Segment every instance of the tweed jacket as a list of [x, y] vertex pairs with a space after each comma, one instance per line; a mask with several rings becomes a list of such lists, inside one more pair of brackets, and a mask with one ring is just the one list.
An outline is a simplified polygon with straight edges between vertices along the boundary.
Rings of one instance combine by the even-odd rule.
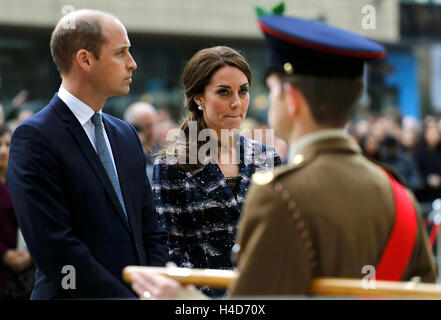
[[[168, 242], [170, 257], [178, 266], [184, 267], [227, 269], [234, 268], [230, 258], [232, 248], [235, 242], [236, 228], [247, 189], [250, 184], [252, 175], [258, 170], [280, 165], [281, 161], [273, 147], [268, 147], [248, 138], [240, 136], [239, 190], [235, 198], [217, 164], [210, 163], [197, 170], [185, 172], [169, 162], [165, 157], [158, 156], [154, 163], [153, 193], [161, 223], [169, 235]], [[262, 151], [259, 155], [256, 150]]]
[[[264, 174], [253, 177], [254, 182], [247, 195], [247, 202], [243, 209], [238, 233], [240, 248], [238, 256], [238, 267], [241, 274], [231, 288], [231, 296], [270, 295], [304, 295], [312, 278], [323, 276], [335, 277], [362, 278], [367, 275], [364, 266], [376, 267], [387, 243], [395, 220], [395, 204], [393, 192], [386, 174], [381, 168], [361, 155], [359, 147], [353, 139], [340, 137], [320, 140], [304, 148], [292, 158], [289, 165]], [[423, 282], [433, 282], [435, 278], [435, 269], [427, 243], [427, 234], [419, 214], [416, 240], [411, 258], [401, 280], [409, 280], [415, 276], [420, 276]], [[409, 193], [418, 212], [418, 206], [410, 191]]]

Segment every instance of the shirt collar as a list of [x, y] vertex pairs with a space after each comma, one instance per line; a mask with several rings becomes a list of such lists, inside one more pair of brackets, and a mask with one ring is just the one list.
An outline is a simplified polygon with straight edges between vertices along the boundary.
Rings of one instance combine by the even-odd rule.
[[[58, 92], [58, 97], [65, 103], [75, 116], [78, 120], [82, 126], [92, 117], [95, 112], [92, 108], [77, 98], [72, 94], [68, 91], [61, 85]], [[103, 112], [100, 109], [99, 113]]]
[[312, 132], [301, 137], [291, 144], [289, 148], [289, 155], [288, 160], [291, 162], [295, 156], [303, 149], [307, 146], [312, 144], [320, 140], [332, 138], [337, 138], [346, 137], [349, 135], [345, 129], [326, 129]]

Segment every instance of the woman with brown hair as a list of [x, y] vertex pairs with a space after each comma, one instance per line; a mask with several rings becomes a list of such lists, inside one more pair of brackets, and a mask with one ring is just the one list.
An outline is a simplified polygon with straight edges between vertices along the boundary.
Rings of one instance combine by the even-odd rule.
[[[238, 134], [238, 129], [246, 115], [249, 102], [249, 89], [252, 79], [250, 67], [244, 58], [234, 49], [224, 46], [202, 49], [192, 57], [185, 67], [182, 78], [189, 115], [181, 125], [179, 134], [165, 147], [161, 155], [155, 161], [153, 177], [153, 192], [160, 220], [169, 235], [168, 242], [171, 260], [181, 267], [224, 269], [235, 268], [230, 258], [232, 248], [234, 244], [237, 225], [245, 195], [251, 181], [252, 174], [261, 169], [270, 168], [280, 164], [280, 158], [272, 147], [268, 147]], [[223, 293], [204, 287], [203, 292], [208, 295], [215, 296]]]

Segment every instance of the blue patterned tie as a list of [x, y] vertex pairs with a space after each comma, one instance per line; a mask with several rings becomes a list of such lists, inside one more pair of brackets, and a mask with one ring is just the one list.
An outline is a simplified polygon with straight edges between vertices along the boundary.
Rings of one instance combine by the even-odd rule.
[[112, 161], [112, 159], [109, 150], [105, 141], [103, 130], [104, 130], [102, 119], [102, 115], [100, 113], [96, 113], [90, 118], [95, 127], [95, 142], [98, 155], [110, 179], [121, 205], [127, 219], [127, 215], [118, 177]]

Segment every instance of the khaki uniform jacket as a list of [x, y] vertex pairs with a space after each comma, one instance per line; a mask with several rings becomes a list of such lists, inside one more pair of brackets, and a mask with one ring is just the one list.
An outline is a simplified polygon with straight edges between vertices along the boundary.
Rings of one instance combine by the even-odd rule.
[[[361, 155], [358, 145], [351, 138], [336, 137], [321, 140], [307, 146], [293, 158], [293, 164], [277, 169], [270, 175], [258, 175], [254, 177], [255, 183], [249, 190], [239, 227], [239, 235], [240, 251], [238, 257], [240, 275], [231, 288], [230, 294], [234, 296], [243, 295], [296, 295], [306, 293], [311, 278], [321, 276], [360, 278], [366, 277], [364, 266], [369, 265], [376, 266], [381, 257], [394, 224], [395, 214], [394, 195], [388, 178], [381, 168]], [[411, 195], [418, 213], [417, 235], [413, 253], [402, 280], [407, 280], [415, 276], [420, 276], [423, 282], [435, 282], [435, 272], [432, 256], [428, 248], [427, 236], [415, 198]]]

